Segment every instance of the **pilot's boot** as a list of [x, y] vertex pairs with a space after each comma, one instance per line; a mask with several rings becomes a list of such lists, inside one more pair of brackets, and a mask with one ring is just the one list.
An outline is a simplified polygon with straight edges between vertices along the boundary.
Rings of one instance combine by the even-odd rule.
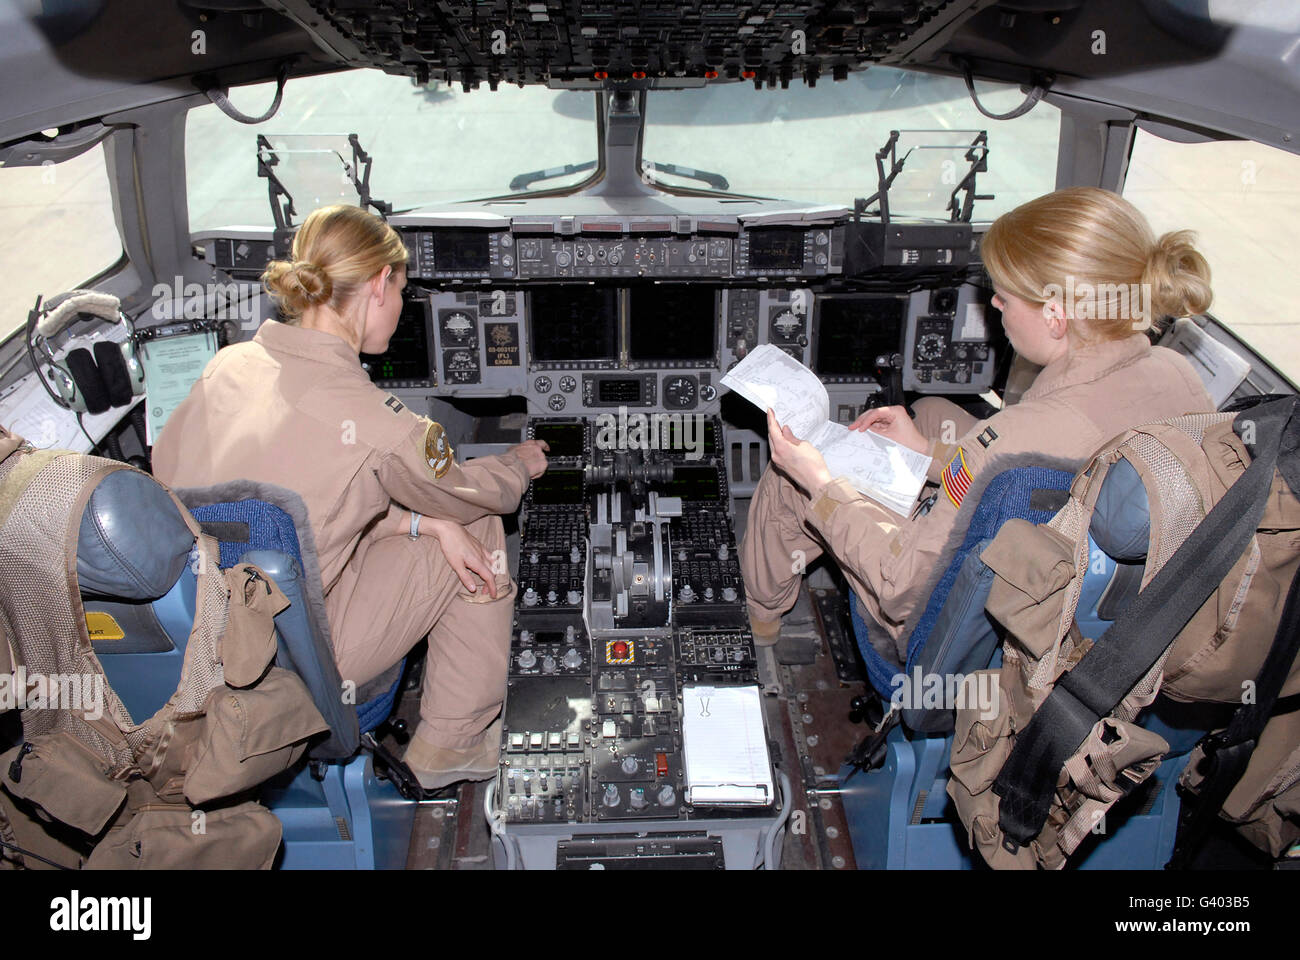
[[418, 727], [404, 754], [404, 761], [425, 789], [432, 790], [462, 781], [478, 781], [492, 779], [497, 773], [503, 721], [499, 718], [487, 728], [481, 742], [475, 747], [460, 749], [439, 746], [421, 738]]
[[824, 547], [805, 529], [804, 520], [808, 503], [807, 498], [779, 472], [769, 466], [762, 474], [754, 492], [749, 511], [747, 528], [739, 549], [739, 559], [746, 590], [748, 612], [754, 641], [757, 646], [772, 646], [778, 642], [781, 626], [781, 616], [796, 603], [804, 570], [821, 555]]

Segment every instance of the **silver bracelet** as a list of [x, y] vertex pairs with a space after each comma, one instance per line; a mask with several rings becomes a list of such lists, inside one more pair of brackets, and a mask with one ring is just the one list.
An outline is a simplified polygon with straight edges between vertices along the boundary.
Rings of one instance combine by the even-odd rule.
[[418, 540], [419, 533], [418, 532], [419, 522], [422, 515], [417, 512], [412, 511], [409, 536], [410, 540], [414, 541]]

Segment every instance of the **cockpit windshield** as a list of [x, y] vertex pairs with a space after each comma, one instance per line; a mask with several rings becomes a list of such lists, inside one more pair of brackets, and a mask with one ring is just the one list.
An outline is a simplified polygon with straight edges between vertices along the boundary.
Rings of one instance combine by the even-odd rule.
[[[972, 163], [962, 146], [987, 130], [987, 170], [978, 173], [974, 220], [985, 221], [1054, 187], [1060, 111], [1045, 102], [1018, 119], [998, 121], [981, 116], [959, 79], [879, 67], [810, 89], [798, 84], [776, 96], [743, 83], [649, 93], [642, 164], [645, 180], [673, 187], [843, 205], [876, 192], [878, 153], [894, 129], [901, 132], [897, 155], [907, 157], [904, 171], [891, 191], [896, 216], [949, 219], [947, 204]], [[271, 226], [266, 180], [256, 175], [256, 137], [330, 137], [345, 146], [351, 133], [374, 160], [371, 195], [401, 210], [443, 202], [573, 188], [596, 175], [599, 151], [595, 96], [583, 91], [556, 91], [537, 86], [468, 92], [444, 84], [415, 85], [409, 79], [363, 70], [290, 81], [281, 108], [271, 120], [253, 127], [237, 123], [209, 104], [188, 112], [186, 154], [191, 231], [235, 224]], [[323, 203], [356, 199], [337, 162], [328, 165], [339, 183], [297, 201], [301, 215]], [[1009, 112], [1024, 99], [1018, 88], [987, 86], [979, 94], [990, 113]], [[274, 95], [273, 83], [235, 90], [232, 102], [246, 112], [259, 113]]]
[[[1054, 188], [1060, 121], [1059, 109], [1042, 102], [1016, 120], [991, 120], [978, 113], [961, 79], [876, 66], [835, 83], [827, 79], [810, 89], [800, 82], [775, 95], [744, 82], [677, 91], [658, 91], [649, 96], [642, 168], [663, 185], [697, 189], [715, 186], [701, 176], [682, 176], [674, 169], [721, 178], [730, 192], [819, 203], [851, 204], [854, 198], [872, 196], [878, 183], [875, 156], [895, 129], [904, 133], [897, 154], [901, 158], [908, 147], [953, 144], [956, 132], [988, 130], [988, 170], [977, 175], [977, 193], [992, 199], [975, 200], [973, 218], [983, 222]], [[947, 219], [946, 203], [969, 167], [960, 151], [914, 150], [891, 194], [892, 214]], [[1025, 99], [1015, 87], [979, 84], [980, 101], [993, 114], [1009, 113]]]
[[[231, 225], [272, 226], [266, 179], [258, 177], [256, 159], [258, 134], [275, 143], [278, 136], [315, 135], [337, 141], [348, 160], [347, 136], [356, 133], [361, 146], [374, 160], [370, 194], [400, 210], [429, 204], [507, 194], [520, 176], [540, 169], [555, 176], [533, 178], [523, 185], [528, 192], [576, 185], [594, 175], [598, 153], [594, 96], [589, 92], [555, 91], [538, 86], [466, 93], [444, 84], [414, 85], [410, 79], [365, 69], [290, 81], [285, 88], [281, 110], [271, 119], [254, 127], [239, 123], [209, 104], [188, 111], [186, 133], [186, 168], [191, 232]], [[356, 199], [335, 158], [329, 157], [333, 181], [323, 196], [297, 199], [298, 221], [318, 205]], [[244, 113], [261, 114], [274, 95], [274, 82], [232, 90], [231, 102]]]

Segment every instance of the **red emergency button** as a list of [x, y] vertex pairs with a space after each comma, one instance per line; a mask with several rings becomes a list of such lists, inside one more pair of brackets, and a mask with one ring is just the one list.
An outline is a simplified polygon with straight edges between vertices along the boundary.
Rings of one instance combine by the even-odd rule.
[[666, 753], [658, 752], [655, 756], [656, 774], [660, 779], [668, 777], [668, 762]]
[[635, 650], [634, 641], [616, 640], [606, 641], [605, 652], [606, 663], [613, 664], [630, 664], [634, 662]]

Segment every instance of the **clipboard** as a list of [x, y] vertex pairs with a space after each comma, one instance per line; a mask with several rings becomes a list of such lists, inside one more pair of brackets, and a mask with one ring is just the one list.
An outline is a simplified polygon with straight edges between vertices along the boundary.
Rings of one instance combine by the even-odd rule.
[[703, 805], [771, 805], [775, 795], [771, 761], [764, 727], [760, 694], [758, 686], [687, 685], [683, 689], [683, 745], [687, 803]]

